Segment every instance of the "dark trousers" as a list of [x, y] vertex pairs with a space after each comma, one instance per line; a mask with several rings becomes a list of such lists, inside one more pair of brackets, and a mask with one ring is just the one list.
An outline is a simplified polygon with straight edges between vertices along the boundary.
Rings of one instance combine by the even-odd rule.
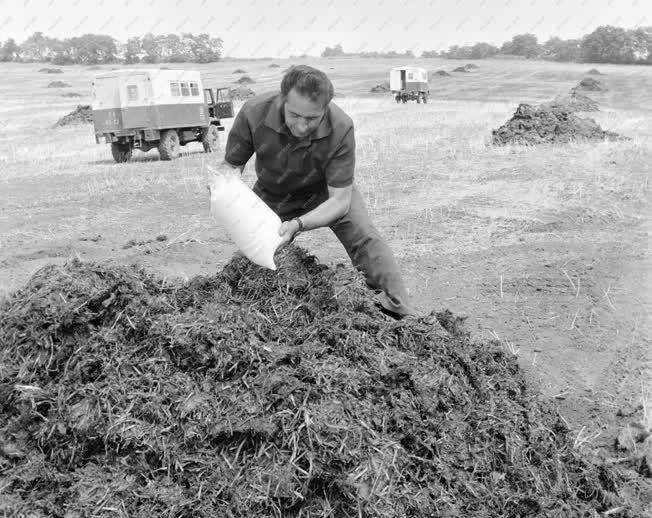
[[[354, 185], [350, 208], [347, 214], [341, 218], [330, 227], [344, 247], [354, 266], [364, 274], [368, 286], [377, 293], [378, 300], [385, 309], [400, 315], [415, 314], [414, 308], [410, 305], [407, 291], [405, 286], [396, 260], [393, 253], [371, 221], [362, 196]], [[300, 214], [283, 215], [282, 219], [287, 220]]]

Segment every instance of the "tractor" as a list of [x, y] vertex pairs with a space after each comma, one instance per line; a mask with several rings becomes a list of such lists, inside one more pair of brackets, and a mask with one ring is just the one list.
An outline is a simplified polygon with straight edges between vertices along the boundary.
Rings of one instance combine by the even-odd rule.
[[119, 163], [127, 162], [131, 159], [134, 148], [144, 152], [157, 147], [161, 160], [176, 159], [180, 154], [180, 148], [190, 142], [202, 142], [205, 152], [212, 152], [219, 148], [219, 132], [224, 130], [221, 120], [235, 116], [228, 88], [203, 88], [200, 71], [157, 69], [124, 69], [96, 74], [92, 83], [92, 110], [96, 143], [103, 137], [106, 143], [110, 143], [114, 160]]

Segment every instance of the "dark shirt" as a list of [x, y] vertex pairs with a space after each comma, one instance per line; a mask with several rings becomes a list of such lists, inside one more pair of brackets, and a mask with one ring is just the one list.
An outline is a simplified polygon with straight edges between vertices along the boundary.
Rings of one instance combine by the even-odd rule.
[[340, 108], [331, 102], [326, 109], [326, 113], [316, 130], [308, 138], [300, 139], [293, 136], [285, 124], [283, 112], [283, 101], [280, 93], [274, 92], [259, 95], [246, 101], [235, 118], [227, 139], [225, 160], [235, 166], [243, 166], [255, 152], [256, 156], [255, 166], [257, 178], [253, 191], [283, 219], [303, 214], [313, 209], [328, 198], [328, 186], [339, 188], [351, 185], [354, 179], [355, 145], [353, 122]]

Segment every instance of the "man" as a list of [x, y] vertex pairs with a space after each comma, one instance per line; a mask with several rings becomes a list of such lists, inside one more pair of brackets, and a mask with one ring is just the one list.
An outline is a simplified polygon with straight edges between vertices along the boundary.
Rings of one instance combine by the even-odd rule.
[[396, 319], [416, 313], [408, 301], [408, 295], [392, 252], [371, 222], [361, 195], [354, 185], [355, 143], [353, 122], [340, 108], [331, 102], [334, 93], [332, 83], [324, 73], [310, 66], [300, 65], [291, 68], [283, 77], [280, 92], [259, 95], [245, 102], [235, 119], [227, 140], [224, 165], [241, 171], [254, 152], [257, 177], [253, 190], [283, 221], [279, 233], [282, 237], [281, 247], [293, 240], [297, 233], [329, 226], [345, 248], [353, 264], [365, 274], [368, 286], [377, 292], [381, 310]]

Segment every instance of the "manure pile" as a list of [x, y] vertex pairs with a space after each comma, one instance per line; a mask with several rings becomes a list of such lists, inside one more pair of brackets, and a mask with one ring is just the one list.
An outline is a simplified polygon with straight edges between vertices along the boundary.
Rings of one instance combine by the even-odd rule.
[[383, 82], [378, 84], [370, 89], [370, 92], [375, 93], [383, 93], [391, 91], [390, 84], [387, 80]]
[[55, 127], [93, 123], [93, 112], [90, 105], [78, 105], [76, 109], [61, 118], [55, 123]]
[[536, 106], [525, 104], [520, 104], [511, 119], [498, 129], [492, 131], [492, 144], [497, 145], [515, 144], [520, 145], [531, 145], [555, 143], [567, 143], [577, 141], [623, 140], [627, 139], [616, 133], [604, 130], [591, 118], [581, 118], [574, 114], [572, 109], [566, 106], [553, 103]]
[[[346, 517], [549, 517], [594, 516], [623, 502], [617, 495], [619, 479], [609, 467], [592, 464], [573, 449], [573, 435], [552, 407], [529, 390], [515, 360], [495, 343], [473, 343], [468, 337], [448, 334], [433, 317], [394, 322], [377, 312], [361, 277], [347, 268], [327, 268], [300, 249], [289, 246], [277, 255], [278, 272], [267, 271], [236, 256], [218, 274], [197, 277], [184, 284], [170, 283], [135, 267], [72, 261], [63, 266], [46, 266], [0, 305], [0, 512], [10, 516], [205, 517], [329, 516]], [[447, 314], [437, 315], [445, 326]]]
[[243, 85], [233, 88], [229, 88], [229, 95], [230, 99], [235, 100], [245, 100], [252, 97], [256, 95], [253, 90]]

